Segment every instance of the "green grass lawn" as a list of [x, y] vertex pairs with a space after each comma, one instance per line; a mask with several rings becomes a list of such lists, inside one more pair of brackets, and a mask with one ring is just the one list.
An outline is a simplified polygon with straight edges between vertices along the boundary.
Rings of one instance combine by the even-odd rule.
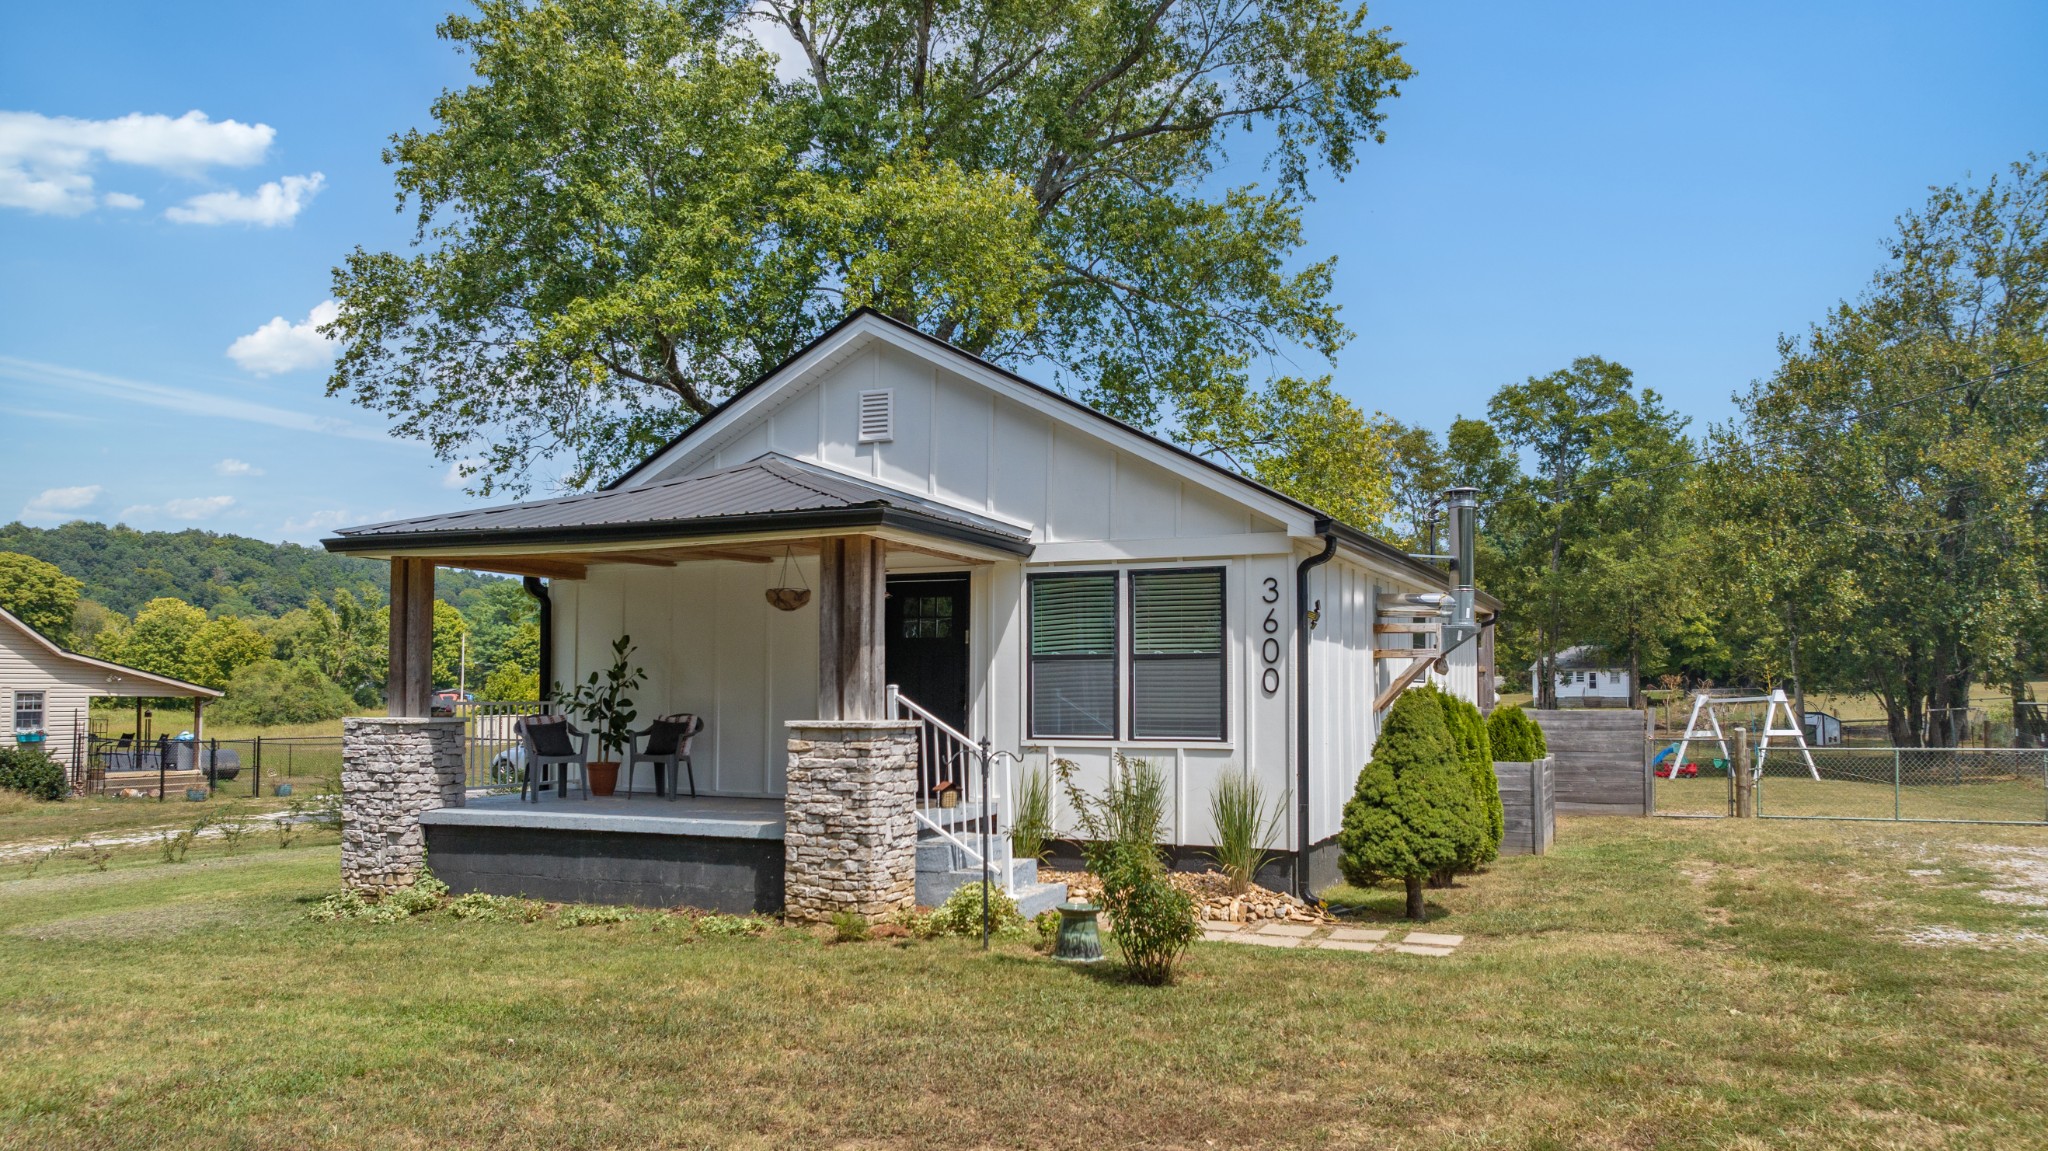
[[[284, 851], [265, 841], [233, 858], [206, 844], [181, 866], [132, 853], [104, 872], [63, 860], [28, 878], [0, 869], [0, 1146], [58, 1148], [1212, 1147], [2040, 1147], [2048, 1116], [2048, 921], [2037, 908], [1980, 894], [2016, 882], [1998, 867], [2048, 867], [2048, 833], [2020, 827], [1563, 819], [1552, 856], [1512, 859], [1430, 895], [1435, 928], [1469, 937], [1448, 960], [1197, 944], [1178, 986], [1150, 989], [1055, 965], [1016, 943], [984, 956], [966, 941], [831, 944], [796, 929], [726, 940], [643, 923], [587, 927], [458, 921], [444, 911], [390, 925], [310, 922], [305, 910], [337, 885], [334, 841]], [[1916, 946], [1907, 935], [1934, 926], [1968, 946]], [[1390, 888], [1359, 894], [1384, 918], [1400, 903]]]

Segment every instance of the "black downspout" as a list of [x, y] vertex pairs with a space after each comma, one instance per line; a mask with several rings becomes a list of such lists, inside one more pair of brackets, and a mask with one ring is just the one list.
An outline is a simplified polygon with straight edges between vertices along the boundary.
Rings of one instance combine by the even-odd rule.
[[547, 677], [553, 666], [553, 644], [552, 605], [548, 587], [540, 578], [527, 576], [522, 578], [524, 590], [537, 601], [539, 614], [538, 628], [539, 632], [537, 682], [541, 696], [544, 700], [550, 694]]
[[1297, 855], [1294, 883], [1296, 897], [1309, 899], [1310, 818], [1309, 773], [1310, 730], [1309, 679], [1310, 630], [1308, 595], [1308, 571], [1330, 561], [1338, 544], [1329, 519], [1317, 519], [1314, 530], [1325, 543], [1320, 553], [1304, 558], [1297, 566], [1295, 584], [1296, 630], [1296, 662], [1297, 744], [1295, 757], [1297, 808]]

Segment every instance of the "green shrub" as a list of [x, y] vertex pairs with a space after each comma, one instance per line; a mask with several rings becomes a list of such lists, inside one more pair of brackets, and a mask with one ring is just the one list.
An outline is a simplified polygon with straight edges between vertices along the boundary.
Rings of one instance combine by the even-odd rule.
[[375, 898], [367, 897], [353, 890], [346, 890], [326, 897], [307, 912], [309, 919], [325, 922], [350, 921], [374, 923], [392, 923], [437, 909], [449, 888], [430, 874], [422, 876], [412, 887], [398, 890]]
[[1268, 848], [1285, 812], [1284, 804], [1268, 806], [1261, 784], [1247, 772], [1226, 772], [1211, 795], [1210, 811], [1217, 838], [1213, 855], [1229, 882], [1233, 893], [1242, 894], [1254, 881], [1259, 870], [1273, 854]]
[[861, 942], [869, 938], [870, 926], [866, 918], [854, 912], [843, 910], [833, 914], [830, 919], [830, 924], [834, 932], [834, 942], [841, 943]]
[[207, 710], [208, 717], [226, 723], [265, 726], [325, 721], [346, 716], [354, 709], [349, 695], [310, 662], [267, 659], [239, 668], [229, 680], [223, 700]]
[[1388, 712], [1369, 761], [1359, 776], [1354, 796], [1346, 803], [1340, 839], [1342, 873], [1353, 884], [1370, 885], [1382, 879], [1399, 879], [1405, 884], [1407, 915], [1416, 920], [1424, 917], [1423, 883], [1426, 878], [1474, 854], [1484, 823], [1451, 743], [1441, 707], [1431, 690], [1404, 691]]
[[629, 908], [607, 905], [587, 905], [577, 904], [562, 908], [556, 918], [556, 926], [564, 928], [627, 923], [636, 918], [636, 913]]
[[1487, 721], [1488, 733], [1491, 741], [1494, 757], [1501, 762], [1528, 762], [1547, 757], [1547, 745], [1541, 727], [1534, 722], [1519, 705], [1510, 704], [1496, 708]]
[[714, 938], [731, 938], [746, 937], [761, 934], [767, 930], [768, 922], [757, 917], [716, 914], [698, 916], [691, 923], [692, 929], [699, 935]]
[[1171, 982], [1178, 959], [1200, 934], [1193, 899], [1170, 883], [1156, 850], [1125, 843], [1111, 843], [1091, 854], [1090, 867], [1103, 884], [1102, 907], [1110, 921], [1112, 937], [1124, 955], [1126, 972], [1136, 981], [1155, 985]]
[[1170, 983], [1180, 956], [1200, 934], [1193, 900], [1168, 882], [1157, 841], [1164, 815], [1164, 777], [1155, 765], [1119, 755], [1110, 781], [1100, 798], [1086, 793], [1074, 780], [1078, 766], [1064, 759], [1054, 764], [1083, 834], [1082, 851], [1088, 868], [1103, 884], [1102, 907], [1112, 923], [1112, 935], [1125, 959], [1125, 972], [1136, 981], [1154, 984]]
[[69, 786], [64, 767], [38, 747], [0, 748], [0, 788], [24, 793], [35, 799], [46, 801], [60, 801], [69, 795]]
[[458, 920], [485, 922], [535, 922], [544, 917], [545, 906], [536, 901], [512, 897], [495, 896], [479, 892], [472, 892], [452, 900], [448, 905], [449, 913]]
[[[983, 914], [982, 883], [976, 882], [958, 888], [930, 917], [930, 933], [936, 935], [980, 936]], [[1027, 923], [1014, 901], [1001, 887], [990, 883], [988, 906], [991, 935], [1021, 936]]]
[[1481, 819], [1481, 836], [1474, 843], [1472, 852], [1459, 860], [1456, 870], [1470, 871], [1496, 859], [1504, 832], [1504, 810], [1493, 765], [1494, 757], [1485, 718], [1472, 703], [1440, 691], [1437, 696], [1455, 752], [1461, 764]]
[[1043, 860], [1053, 834], [1051, 819], [1051, 781], [1045, 771], [1026, 770], [1019, 781], [1017, 809], [1010, 832], [1013, 856], [1020, 859]]

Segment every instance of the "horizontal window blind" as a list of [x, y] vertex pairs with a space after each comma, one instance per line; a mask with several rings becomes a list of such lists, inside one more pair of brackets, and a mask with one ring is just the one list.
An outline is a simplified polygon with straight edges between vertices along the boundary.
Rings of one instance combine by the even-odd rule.
[[1034, 737], [1114, 737], [1117, 729], [1117, 576], [1098, 574], [1032, 576], [1030, 583], [1031, 730]]
[[1224, 582], [1221, 570], [1208, 569], [1132, 573], [1132, 731], [1134, 738], [1184, 738], [1221, 739], [1225, 736]]

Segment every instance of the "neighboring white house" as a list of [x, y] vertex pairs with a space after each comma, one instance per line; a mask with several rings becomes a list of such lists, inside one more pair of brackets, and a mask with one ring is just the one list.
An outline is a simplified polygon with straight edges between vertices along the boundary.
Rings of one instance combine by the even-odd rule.
[[201, 701], [220, 697], [219, 691], [66, 651], [5, 610], [0, 610], [0, 713], [12, 718], [9, 746], [38, 746], [75, 772], [81, 767], [90, 700], [94, 697], [184, 697]]
[[[873, 312], [859, 312], [726, 403], [602, 492], [346, 530], [326, 545], [336, 551], [527, 575], [548, 606], [547, 681], [573, 683], [606, 665], [615, 638], [630, 634], [648, 676], [638, 713], [695, 712], [707, 721], [695, 760], [697, 782], [712, 795], [774, 797], [784, 794], [786, 722], [821, 717], [821, 605], [776, 611], [763, 594], [780, 581], [820, 586], [822, 555], [833, 540], [871, 540], [886, 559], [885, 679], [947, 723], [1041, 770], [1058, 758], [1078, 763], [1084, 785], [1099, 786], [1119, 753], [1159, 762], [1169, 781], [1166, 836], [1176, 845], [1213, 844], [1208, 797], [1223, 775], [1248, 769], [1288, 812], [1277, 848], [1315, 847], [1311, 869], [1319, 884], [1335, 878], [1334, 836], [1377, 732], [1381, 696], [1403, 683], [1433, 680], [1468, 700], [1480, 694], [1482, 642], [1434, 654], [1453, 583], [1445, 571], [1191, 453]], [[1498, 604], [1478, 596], [1479, 622], [1488, 627]], [[1307, 667], [1296, 656], [1305, 623]]]
[[[1559, 651], [1554, 659], [1555, 697], [1559, 708], [1627, 707], [1631, 695], [1629, 673], [1625, 666], [1614, 666], [1599, 648], [1591, 645], [1580, 645]], [[1529, 671], [1532, 684], [1540, 673], [1540, 664], [1531, 664]]]

